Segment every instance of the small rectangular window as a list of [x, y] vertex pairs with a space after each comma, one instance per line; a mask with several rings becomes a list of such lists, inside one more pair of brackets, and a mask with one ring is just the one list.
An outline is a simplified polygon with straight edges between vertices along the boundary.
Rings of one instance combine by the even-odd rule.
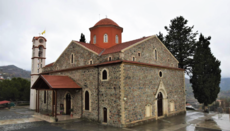
[[42, 65], [41, 63], [41, 67], [42, 69]]
[[112, 61], [112, 57], [109, 57], [109, 61]]
[[92, 63], [94, 62], [90, 61], [90, 65], [94, 64]]
[[39, 70], [38, 68], [38, 72], [39, 74]]
[[38, 67], [39, 69], [39, 65], [38, 63]]
[[139, 58], [141, 55], [141, 53], [138, 53]]
[[133, 57], [133, 61], [135, 61], [135, 57]]

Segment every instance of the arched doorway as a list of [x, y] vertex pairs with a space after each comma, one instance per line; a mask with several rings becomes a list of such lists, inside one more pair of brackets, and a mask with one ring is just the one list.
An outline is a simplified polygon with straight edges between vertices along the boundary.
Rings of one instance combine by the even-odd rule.
[[158, 116], [162, 116], [163, 114], [163, 96], [161, 92], [159, 92], [157, 98], [157, 104]]
[[104, 107], [103, 110], [103, 122], [107, 123], [107, 108]]
[[70, 115], [71, 103], [71, 97], [69, 93], [66, 95], [66, 114], [69, 115]]

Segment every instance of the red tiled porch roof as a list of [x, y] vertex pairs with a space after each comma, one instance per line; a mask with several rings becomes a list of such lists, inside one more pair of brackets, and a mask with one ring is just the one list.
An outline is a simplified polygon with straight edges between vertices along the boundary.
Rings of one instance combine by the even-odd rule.
[[[81, 87], [74, 82], [70, 77], [66, 76], [60, 76], [46, 75], [42, 75], [36, 80], [37, 81], [33, 84], [32, 89], [44, 89], [43, 87], [49, 86], [47, 87], [50, 89], [81, 89]], [[47, 86], [44, 86], [45, 85]]]

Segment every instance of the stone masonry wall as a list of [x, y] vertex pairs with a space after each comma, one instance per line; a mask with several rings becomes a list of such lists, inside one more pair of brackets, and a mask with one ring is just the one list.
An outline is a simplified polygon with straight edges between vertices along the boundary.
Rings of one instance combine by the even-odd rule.
[[[103, 62], [107, 62], [108, 61], [108, 57], [110, 56], [112, 57], [112, 61], [121, 59], [120, 53], [116, 53], [105, 55], [100, 56], [91, 52], [92, 51], [87, 50], [84, 48], [73, 42], [72, 42], [60, 56], [57, 60], [53, 66], [43, 68], [43, 72], [53, 71], [57, 70], [70, 68], [74, 67], [83, 66], [89, 65], [89, 60], [93, 60], [93, 64], [98, 64]], [[71, 58], [71, 54], [74, 54], [74, 62], [72, 65], [70, 62]]]
[[[120, 64], [117, 64], [113, 65], [103, 66], [99, 67], [99, 88], [100, 92], [99, 99], [99, 121], [103, 123], [103, 107], [106, 107], [108, 111], [108, 125], [118, 126], [122, 126], [120, 124], [120, 102], [119, 104], [120, 98]], [[49, 75], [59, 75], [68, 76], [71, 78], [82, 87], [82, 91], [75, 95], [77, 99], [73, 100], [79, 104], [75, 104], [78, 109], [73, 109], [78, 111], [82, 110], [82, 118], [90, 119], [96, 121], [98, 121], [98, 88], [97, 89], [98, 83], [98, 68], [94, 67], [90, 67], [92, 68], [88, 68], [71, 71], [56, 73], [52, 73]], [[79, 106], [81, 105], [79, 101], [81, 97], [80, 94], [82, 92], [84, 96], [85, 90], [89, 91], [90, 95], [91, 106], [91, 110], [84, 110], [84, 100], [83, 98], [82, 105], [83, 106]], [[101, 81], [101, 73], [103, 69], [107, 69], [109, 72], [109, 77], [108, 81]], [[58, 107], [63, 101], [63, 95], [65, 91], [58, 90]]]
[[[99, 68], [100, 74], [99, 88], [100, 87], [99, 95], [100, 115], [99, 113], [100, 118], [100, 122], [103, 122], [103, 109], [104, 107], [107, 108], [108, 116], [108, 125], [116, 126], [117, 127], [121, 127], [121, 119], [120, 114], [121, 110], [120, 97], [120, 64], [116, 64], [114, 65], [102, 66]], [[101, 81], [101, 73], [103, 69], [107, 69], [109, 72], [109, 77], [108, 81]]]
[[[146, 66], [139, 65], [133, 64], [124, 64], [124, 96], [126, 99], [124, 109], [125, 107], [125, 123], [129, 123], [134, 121], [141, 120], [145, 119], [145, 106], [149, 104], [152, 108], [152, 117], [156, 116], [155, 111], [155, 97], [160, 81], [162, 81], [165, 87], [168, 97], [168, 104], [171, 100], [175, 102], [175, 111], [180, 111], [185, 110], [185, 102], [184, 79], [184, 72], [180, 70], [176, 70]], [[161, 70], [163, 74], [162, 78], [159, 77], [159, 71]], [[169, 110], [170, 110], [169, 104], [168, 105], [168, 112], [171, 113]]]
[[[73, 115], [78, 116], [76, 117], [81, 117], [82, 110], [81, 109], [81, 103], [82, 105], [81, 99], [82, 101], [81, 95], [82, 97], [81, 92], [81, 90], [69, 89], [65, 90], [61, 89], [63, 90], [57, 90], [57, 113], [60, 114], [60, 105], [63, 104], [64, 108], [66, 108], [65, 103], [66, 105], [66, 95], [69, 93], [71, 96], [71, 107], [73, 110]], [[65, 113], [67, 113], [63, 111], [65, 110], [61, 110]]]
[[[57, 75], [68, 76], [74, 80], [81, 88], [82, 86], [82, 91], [78, 93], [77, 97], [79, 100], [80, 96], [80, 93], [83, 93], [86, 89], [90, 91], [91, 92], [90, 97], [91, 95], [91, 112], [83, 110], [82, 114], [82, 117], [85, 118], [93, 120], [98, 120], [97, 113], [98, 115], [97, 108], [98, 110], [97, 101], [98, 100], [97, 93], [98, 93], [97, 88], [97, 68], [91, 67], [93, 68], [88, 68], [71, 71], [62, 72], [56, 73], [52, 73], [49, 75]], [[61, 93], [60, 97], [63, 96], [64, 93]], [[76, 110], [82, 110], [81, 108], [80, 108]], [[63, 101], [62, 99], [61, 101]], [[77, 104], [79, 105], [81, 104]], [[78, 107], [80, 106], [76, 106]]]
[[[140, 62], [154, 64], [166, 66], [173, 67], [178, 67], [178, 63], [177, 62], [172, 56], [167, 49], [167, 48], [164, 47], [156, 37], [154, 37], [144, 42], [129, 49], [125, 51], [124, 52], [124, 59], [126, 60], [133, 61], [133, 57], [137, 58], [136, 59], [135, 61]], [[154, 49], [156, 49], [158, 53], [158, 60], [155, 60]], [[138, 56], [138, 53], [141, 53], [141, 56]]]
[[52, 105], [51, 107], [52, 103], [52, 91], [48, 90], [47, 91], [46, 96], [47, 94], [46, 99], [46, 103], [44, 103], [44, 91], [46, 90], [40, 90], [39, 93], [39, 111], [43, 114], [48, 114], [52, 113]]

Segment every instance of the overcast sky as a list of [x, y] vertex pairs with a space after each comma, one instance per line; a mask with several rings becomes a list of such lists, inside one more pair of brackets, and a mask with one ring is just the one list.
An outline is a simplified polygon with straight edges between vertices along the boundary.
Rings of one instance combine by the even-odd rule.
[[123, 27], [122, 41], [124, 42], [146, 36], [157, 34], [162, 31], [165, 36], [166, 33], [164, 27], [170, 25], [170, 20], [178, 16], [182, 16], [188, 20], [188, 25], [190, 26], [194, 25], [194, 31], [201, 33], [206, 37], [211, 35], [211, 50], [216, 58], [220, 60], [221, 62], [222, 77], [230, 77], [230, 14], [230, 0], [185, 0], [133, 0], [19, 0], [0, 0], [0, 66], [7, 65], [15, 65], [26, 70], [30, 70], [31, 66], [32, 44], [32, 40], [33, 36], [38, 36], [42, 31], [46, 30], [47, 47], [46, 64], [48, 64], [56, 60], [62, 52], [72, 40], [79, 40], [81, 32], [85, 34], [88, 43], [90, 40], [90, 33], [89, 28], [101, 19], [107, 17], [115, 21], [119, 26]]

